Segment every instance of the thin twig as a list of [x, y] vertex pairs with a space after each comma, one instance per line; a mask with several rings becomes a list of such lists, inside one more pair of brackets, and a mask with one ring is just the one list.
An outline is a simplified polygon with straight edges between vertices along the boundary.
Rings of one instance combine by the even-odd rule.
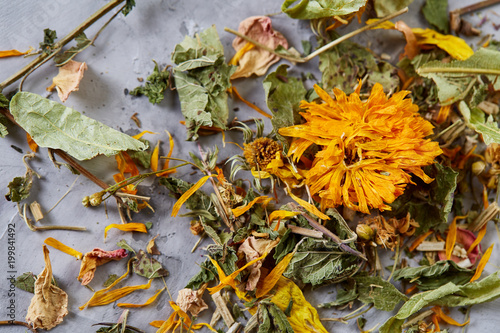
[[395, 257], [394, 262], [391, 273], [387, 280], [388, 282], [391, 280], [394, 273], [399, 260], [399, 255], [401, 246], [400, 241], [400, 237], [398, 234], [397, 239], [397, 244]]
[[12, 325], [23, 326], [30, 330], [32, 332], [37, 333], [37, 331], [36, 329], [31, 327], [32, 326], [27, 323], [18, 321], [14, 321], [8, 320], [10, 321], [5, 320], [4, 321], [0, 321], [0, 325]]
[[63, 196], [54, 204], [52, 208], [49, 209], [46, 213], [46, 215], [50, 213], [69, 193], [75, 184], [78, 179], [80, 175], [78, 175], [75, 179], [72, 184]]

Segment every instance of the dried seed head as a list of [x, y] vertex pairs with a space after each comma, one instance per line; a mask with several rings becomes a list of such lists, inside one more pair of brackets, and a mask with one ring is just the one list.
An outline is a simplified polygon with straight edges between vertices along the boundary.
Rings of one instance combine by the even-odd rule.
[[89, 201], [90, 205], [94, 206], [99, 206], [102, 202], [102, 197], [104, 193], [102, 192], [96, 192], [89, 197]]
[[89, 207], [90, 205], [90, 200], [89, 196], [86, 196], [82, 199], [82, 203], [84, 207]]
[[485, 170], [486, 164], [482, 161], [477, 161], [472, 164], [472, 171], [475, 175], [479, 175]]
[[374, 233], [373, 229], [368, 225], [366, 224], [358, 224], [356, 228], [356, 233], [360, 239], [367, 241], [373, 239]]
[[251, 167], [258, 167], [262, 170], [266, 168], [269, 163], [275, 158], [277, 153], [282, 151], [282, 146], [277, 142], [269, 138], [258, 138], [249, 144], [245, 144], [245, 148], [243, 154], [247, 161]]

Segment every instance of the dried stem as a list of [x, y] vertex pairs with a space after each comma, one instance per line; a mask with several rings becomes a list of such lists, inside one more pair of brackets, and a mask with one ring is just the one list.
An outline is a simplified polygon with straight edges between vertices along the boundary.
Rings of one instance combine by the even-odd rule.
[[474, 11], [479, 10], [484, 8], [495, 4], [500, 3], [500, 0], [485, 0], [487, 1], [483, 1], [464, 7], [453, 11], [456, 12], [460, 15], [466, 14]]
[[5, 321], [0, 321], [0, 325], [12, 325], [23, 326], [25, 327], [32, 332], [37, 333], [37, 331], [36, 329], [31, 327], [32, 326], [27, 323], [18, 321], [11, 321], [3, 320]]
[[55, 51], [49, 54], [43, 53], [36, 58], [31, 62], [24, 67], [19, 71], [1, 83], [0, 84], [0, 92], [8, 86], [21, 78], [42, 63], [48, 58], [53, 56], [53, 54], [58, 52], [61, 48], [70, 42], [98, 20], [120, 4], [125, 0], [112, 0], [88, 18], [72, 31], [58, 42], [54, 44]]

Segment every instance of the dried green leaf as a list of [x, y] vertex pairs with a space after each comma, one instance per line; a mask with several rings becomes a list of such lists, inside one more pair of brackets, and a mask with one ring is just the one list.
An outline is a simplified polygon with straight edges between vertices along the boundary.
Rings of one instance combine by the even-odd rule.
[[337, 287], [337, 293], [335, 301], [326, 303], [319, 304], [319, 306], [317, 307], [324, 308], [328, 308], [346, 305], [347, 304], [357, 299], [358, 298], [358, 294], [355, 282], [352, 282], [355, 284], [352, 286], [347, 286], [347, 288]]
[[134, 273], [149, 279], [163, 277], [168, 276], [169, 272], [165, 269], [162, 266], [157, 260], [148, 256], [145, 251], [141, 250], [138, 253], [135, 258], [136, 259], [133, 263], [133, 269]]
[[110, 274], [107, 279], [103, 284], [104, 289], [105, 288], [109, 287], [112, 283], [118, 279], [120, 277], [116, 274]]
[[356, 12], [366, 4], [366, 0], [302, 0], [296, 4], [296, 0], [285, 0], [281, 7], [282, 11], [292, 18], [299, 19], [315, 19], [327, 17], [348, 15]]
[[5, 108], [6, 110], [9, 106], [10, 101], [9, 101], [6, 96], [1, 93], [0, 94], [0, 108]]
[[449, 282], [451, 282], [457, 285], [462, 285], [468, 282], [474, 274], [473, 270], [460, 267], [454, 262], [450, 260], [442, 260], [430, 266], [410, 267], [406, 267], [401, 269], [395, 270], [393, 277], [395, 281], [402, 280], [412, 281], [418, 285], [419, 290], [423, 291], [436, 289]]
[[299, 113], [301, 110], [299, 106], [301, 101], [304, 100], [307, 92], [301, 80], [300, 79], [288, 76], [287, 71], [288, 65], [280, 65], [275, 72], [271, 73], [264, 79], [263, 84], [265, 92], [267, 106], [274, 116], [271, 120], [274, 131], [283, 145], [285, 152], [288, 149], [289, 143], [288, 139], [278, 134], [278, 129], [294, 125], [300, 123], [301, 117]]
[[169, 88], [170, 82], [170, 76], [171, 74], [167, 67], [160, 71], [157, 63], [153, 60], [155, 66], [152, 73], [147, 77], [147, 81], [144, 86], [140, 86], [136, 88], [129, 92], [130, 95], [139, 96], [143, 95], [148, 97], [150, 103], [154, 104], [158, 104], [164, 99], [164, 95], [165, 91]]
[[389, 0], [391, 1], [383, 0], [374, 0], [374, 8], [378, 17], [382, 17], [386, 16], [406, 7], [414, 1], [412, 0]]
[[199, 265], [200, 267], [200, 271], [190, 279], [188, 283], [185, 288], [189, 288], [194, 290], [198, 290], [204, 283], [209, 283], [215, 279], [217, 270], [210, 260], [207, 259]]
[[136, 253], [136, 251], [123, 239], [118, 242], [117, 241], [117, 246], [126, 250], [133, 253]]
[[53, 51], [53, 47], [55, 42], [55, 39], [57, 39], [57, 35], [55, 30], [53, 30], [46, 28], [48, 29], [44, 29], [44, 41], [39, 44], [42, 51], [43, 52], [49, 54]]
[[259, 306], [259, 312], [262, 316], [263, 321], [259, 328], [258, 333], [292, 333], [294, 332], [284, 312], [275, 304], [267, 301], [262, 301]]
[[482, 48], [475, 52], [472, 56], [463, 61], [457, 60], [446, 63], [439, 61], [426, 62], [419, 66], [416, 71], [420, 75], [433, 80], [438, 87], [438, 95], [441, 105], [448, 105], [465, 98], [472, 84], [478, 84], [479, 80], [475, 83], [473, 79], [480, 75], [486, 75], [490, 82], [494, 82], [493, 87], [496, 90], [500, 90], [500, 80], [496, 80], [500, 72], [500, 52], [492, 49]]
[[422, 12], [425, 18], [429, 24], [433, 26], [439, 31], [445, 34], [449, 34], [449, 27], [448, 0], [427, 0], [422, 8]]
[[31, 172], [27, 172], [24, 177], [16, 177], [8, 184], [9, 192], [5, 196], [8, 201], [19, 202], [29, 197], [31, 188], [33, 183], [33, 177]]
[[486, 120], [485, 115], [483, 111], [476, 107], [470, 109], [464, 101], [459, 102], [459, 108], [465, 120], [468, 127], [482, 134], [485, 144], [488, 145], [492, 143], [500, 143], [500, 130], [497, 123], [491, 114]]
[[121, 151], [128, 150], [140, 150], [146, 148], [143, 143], [131, 137], [83, 115], [76, 111], [59, 103], [44, 98], [39, 95], [28, 92], [19, 92], [12, 99], [10, 103], [10, 111], [19, 125], [30, 134], [33, 139], [39, 146], [62, 150], [79, 160], [89, 160], [99, 154], [114, 155]]
[[125, 6], [122, 11], [122, 14], [125, 16], [127, 16], [132, 10], [135, 5], [136, 5], [135, 0], [126, 0], [126, 2]]
[[150, 143], [148, 140], [140, 138], [141, 139], [137, 139], [142, 142], [146, 147], [144, 150], [136, 151], [126, 151], [129, 155], [134, 161], [136, 163], [140, 165], [146, 169], [149, 169], [151, 165], [151, 159], [152, 151], [150, 148]]
[[225, 129], [229, 112], [227, 104], [227, 89], [231, 87], [230, 78], [236, 67], [227, 65], [225, 61], [223, 48], [216, 30], [213, 25], [193, 38], [186, 36], [183, 42], [177, 44], [172, 55], [172, 61], [178, 65], [174, 70], [175, 83], [181, 104], [181, 109], [186, 121], [186, 128], [188, 133], [187, 140], [194, 140], [198, 138], [198, 131], [201, 126], [215, 127]]
[[[211, 203], [210, 197], [204, 192], [198, 189], [185, 203], [185, 207], [189, 210], [207, 210], [214, 213]], [[171, 191], [171, 192], [176, 199], [181, 198], [179, 197], [192, 187], [192, 184], [183, 180], [177, 178], [171, 177], [166, 178], [162, 178], [159, 180], [159, 184], [164, 186]]]
[[37, 276], [35, 275], [31, 272], [26, 272], [16, 278], [14, 285], [18, 288], [25, 291], [32, 293], [34, 293], [34, 286]]
[[356, 282], [358, 295], [358, 299], [365, 304], [369, 304], [373, 303], [375, 308], [384, 311], [393, 311], [397, 304], [408, 299], [405, 295], [400, 292], [393, 284], [384, 280], [379, 276], [368, 276], [361, 275], [353, 277]]
[[54, 61], [59, 67], [64, 65], [74, 58], [77, 54], [81, 52], [91, 45], [92, 45], [92, 41], [86, 37], [85, 33], [82, 33], [75, 38], [77, 45], [72, 47], [69, 49], [61, 53], [59, 53], [54, 57]]

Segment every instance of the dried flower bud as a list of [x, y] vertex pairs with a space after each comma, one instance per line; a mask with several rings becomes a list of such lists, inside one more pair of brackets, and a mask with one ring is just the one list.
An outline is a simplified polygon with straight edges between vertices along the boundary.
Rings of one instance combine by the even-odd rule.
[[82, 199], [82, 203], [84, 207], [89, 207], [90, 205], [90, 200], [89, 196], [86, 196]]
[[366, 224], [358, 224], [356, 228], [356, 232], [359, 238], [367, 241], [372, 239], [374, 235], [374, 232], [372, 228]]
[[198, 235], [204, 231], [203, 225], [198, 221], [191, 221], [190, 231], [191, 231], [193, 235]]
[[500, 144], [495, 143], [491, 143], [486, 149], [485, 154], [485, 158], [487, 162], [492, 164], [493, 166], [496, 164], [498, 165], [500, 162]]
[[282, 151], [281, 145], [277, 142], [269, 138], [258, 138], [249, 144], [245, 144], [245, 148], [243, 154], [245, 158], [251, 167], [257, 167], [257, 164], [261, 170], [265, 169], [270, 162], [275, 158], [277, 153]]
[[486, 164], [482, 161], [477, 161], [472, 164], [472, 171], [475, 175], [479, 175], [485, 170]]
[[99, 206], [102, 202], [102, 197], [104, 193], [100, 192], [96, 192], [89, 197], [89, 201], [90, 205], [94, 206]]

